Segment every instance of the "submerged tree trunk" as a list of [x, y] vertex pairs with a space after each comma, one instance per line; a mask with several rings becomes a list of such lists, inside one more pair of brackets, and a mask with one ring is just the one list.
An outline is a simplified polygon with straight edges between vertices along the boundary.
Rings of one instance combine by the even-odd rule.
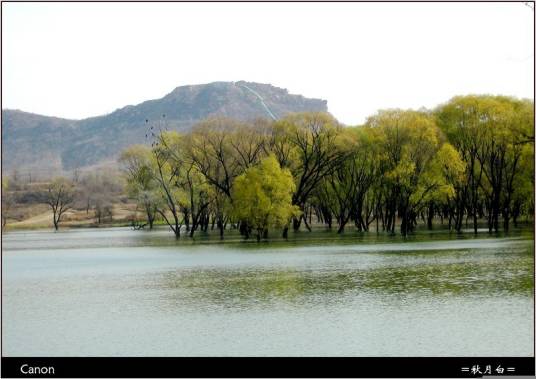
[[301, 223], [302, 216], [297, 217], [293, 218], [293, 227], [294, 231], [298, 231], [300, 227]]
[[218, 215], [217, 223], [217, 227], [219, 231], [219, 235], [221, 240], [225, 239], [224, 238], [224, 225], [222, 220]]
[[302, 215], [303, 220], [306, 227], [309, 232], [311, 232], [312, 229], [311, 228], [307, 221], [306, 217]]
[[155, 218], [155, 214], [153, 210], [152, 211], [150, 207], [146, 207], [147, 221], [149, 225], [149, 229], [153, 229], [153, 226]]
[[347, 220], [340, 220], [339, 229], [338, 227], [337, 234], [340, 234], [344, 232], [345, 226], [347, 224]]
[[434, 207], [432, 202], [429, 206], [427, 218], [427, 226], [429, 230], [431, 230], [433, 229], [433, 225]]

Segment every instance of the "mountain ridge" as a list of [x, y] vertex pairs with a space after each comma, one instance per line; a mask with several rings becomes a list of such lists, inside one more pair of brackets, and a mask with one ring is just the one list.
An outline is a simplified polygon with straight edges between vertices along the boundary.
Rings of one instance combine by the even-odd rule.
[[148, 122], [165, 122], [165, 126], [171, 130], [187, 131], [196, 123], [208, 117], [225, 116], [244, 121], [260, 118], [278, 118], [292, 112], [313, 111], [327, 111], [327, 100], [308, 98], [301, 95], [291, 94], [286, 89], [267, 84], [243, 81], [233, 82], [220, 82], [175, 87], [171, 92], [158, 99], [147, 100], [134, 105], [127, 105], [107, 114], [80, 119], [72, 119], [41, 115], [16, 109], [2, 109], [2, 168], [8, 172], [15, 170], [21, 171], [62, 172], [77, 169], [112, 164], [122, 149], [131, 144], [144, 143]]

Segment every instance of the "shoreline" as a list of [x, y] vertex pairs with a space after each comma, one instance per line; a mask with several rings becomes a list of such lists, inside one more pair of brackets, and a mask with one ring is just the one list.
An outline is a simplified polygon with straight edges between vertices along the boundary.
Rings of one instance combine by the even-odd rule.
[[[474, 234], [471, 228], [460, 233], [443, 228], [436, 228], [429, 230], [424, 227], [409, 235], [405, 236], [398, 234], [393, 235], [388, 232], [380, 231], [359, 232], [355, 230], [346, 230], [343, 234], [338, 234], [335, 228], [331, 230], [325, 229], [321, 226], [314, 226], [311, 232], [303, 230], [290, 232], [287, 238], [283, 238], [281, 231], [275, 231], [269, 235], [268, 239], [258, 241], [254, 238], [245, 239], [237, 229], [227, 230], [222, 240], [217, 230], [205, 232], [199, 231], [191, 238], [186, 231], [177, 239], [166, 225], [160, 225], [151, 230], [134, 230], [131, 226], [115, 224], [106, 226], [92, 227], [79, 226], [68, 228], [60, 228], [59, 232], [51, 228], [25, 229], [11, 230], [3, 233], [3, 248], [7, 250], [20, 250], [9, 246], [14, 241], [22, 235], [35, 233], [36, 237], [30, 238], [47, 238], [54, 235], [55, 245], [59, 243], [67, 248], [120, 247], [197, 246], [218, 245], [241, 246], [251, 246], [259, 249], [276, 248], [283, 246], [301, 247], [307, 249], [313, 246], [347, 246], [352, 245], [359, 246], [380, 245], [385, 244], [402, 246], [406, 244], [444, 242], [498, 240], [517, 240], [534, 241], [534, 230], [532, 226], [522, 226], [511, 230], [507, 233], [502, 232], [490, 234], [486, 228], [479, 229], [479, 234]], [[89, 239], [84, 242], [84, 246], [77, 245], [72, 247], [68, 240], [77, 235], [84, 236]], [[50, 249], [49, 245], [37, 249]]]

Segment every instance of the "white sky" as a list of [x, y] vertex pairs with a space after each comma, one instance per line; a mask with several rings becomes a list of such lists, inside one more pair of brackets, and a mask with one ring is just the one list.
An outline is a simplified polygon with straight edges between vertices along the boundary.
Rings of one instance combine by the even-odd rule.
[[2, 3], [3, 107], [68, 118], [81, 118], [108, 113], [123, 106], [161, 97], [180, 85], [242, 80], [268, 83], [288, 89], [292, 93], [328, 100], [328, 109], [341, 121], [348, 124], [360, 123], [379, 109], [394, 107], [407, 108], [432, 107], [458, 94], [479, 93], [501, 94], [532, 98], [534, 81], [533, 9], [520, 2], [514, 3], [252, 3], [66, 3]]

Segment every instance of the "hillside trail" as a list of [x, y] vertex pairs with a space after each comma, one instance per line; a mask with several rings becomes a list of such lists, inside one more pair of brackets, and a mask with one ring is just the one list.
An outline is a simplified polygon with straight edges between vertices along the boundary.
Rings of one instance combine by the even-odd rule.
[[265, 103], [263, 97], [257, 92], [246, 85], [244, 84], [238, 84], [234, 82], [232, 83], [235, 84], [233, 85], [242, 87], [248, 90], [252, 93], [260, 100], [261, 104], [269, 115], [273, 120], [278, 120]]

